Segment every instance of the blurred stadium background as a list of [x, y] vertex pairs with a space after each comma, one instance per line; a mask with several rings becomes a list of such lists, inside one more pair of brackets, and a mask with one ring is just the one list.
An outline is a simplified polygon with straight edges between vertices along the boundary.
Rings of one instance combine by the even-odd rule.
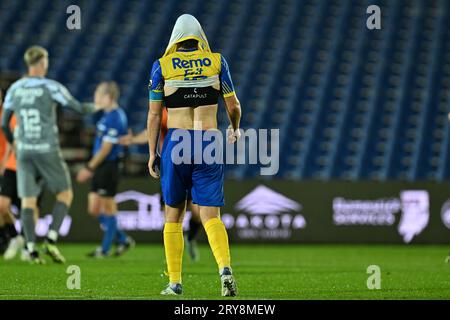
[[[212, 48], [227, 58], [243, 109], [243, 128], [276, 128], [280, 130], [280, 170], [275, 177], [261, 177], [257, 165], [228, 166], [224, 217], [233, 241], [379, 242], [450, 243], [450, 185], [446, 181], [450, 174], [450, 129], [447, 118], [450, 102], [450, 2], [445, 0], [389, 0], [383, 1], [345, 0], [242, 0], [192, 1], [160, 0], [149, 1], [127, 0], [104, 1], [2, 0], [0, 4], [0, 75], [2, 90], [24, 73], [23, 53], [29, 45], [38, 44], [48, 48], [50, 56], [50, 71], [48, 76], [66, 85], [75, 97], [83, 101], [91, 100], [96, 84], [103, 80], [116, 80], [122, 89], [120, 104], [126, 110], [132, 130], [137, 133], [144, 128], [147, 110], [149, 72], [153, 61], [162, 55], [177, 17], [183, 13], [194, 14], [202, 24]], [[157, 198], [159, 185], [147, 177], [147, 151], [145, 146], [129, 148], [125, 161], [120, 198], [122, 214], [119, 222], [141, 241], [160, 239], [162, 217]], [[66, 157], [74, 171], [89, 157], [95, 120], [68, 113], [60, 116], [61, 143]], [[69, 240], [83, 241], [98, 239], [98, 226], [87, 218], [85, 201], [87, 186], [76, 186]], [[366, 29], [367, 7], [373, 3], [381, 7], [382, 30]], [[66, 8], [75, 3], [81, 8], [82, 30], [68, 30]], [[222, 130], [228, 126], [223, 109], [218, 118]]]

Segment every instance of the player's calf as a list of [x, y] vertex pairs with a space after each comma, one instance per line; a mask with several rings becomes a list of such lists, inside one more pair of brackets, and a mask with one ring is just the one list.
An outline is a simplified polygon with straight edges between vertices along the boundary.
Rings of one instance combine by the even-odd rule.
[[186, 242], [187, 246], [187, 250], [192, 261], [194, 262], [198, 262], [199, 260], [199, 256], [200, 256], [197, 242], [195, 239], [191, 239], [191, 241], [188, 236]]
[[35, 208], [26, 206], [28, 203], [24, 200], [22, 200], [21, 220], [22, 226], [26, 241], [26, 247], [29, 252], [32, 253], [36, 251], [35, 244], [36, 242], [35, 227], [34, 212]]
[[66, 260], [59, 250], [56, 245], [58, 238], [58, 233], [61, 226], [69, 210], [69, 205], [71, 201], [72, 193], [70, 190], [68, 190], [58, 194], [57, 199], [53, 208], [52, 215], [52, 223], [50, 226], [49, 231], [45, 240], [43, 248], [43, 252], [49, 256], [56, 263], [65, 263]]
[[73, 199], [73, 192], [71, 189], [67, 189], [58, 193], [56, 196], [56, 200], [59, 202], [63, 203], [68, 207], [70, 207], [72, 203]]
[[[7, 251], [8, 244], [10, 240], [10, 236], [8, 233], [8, 229], [9, 225], [7, 221], [8, 216], [9, 214], [9, 210], [11, 202], [9, 198], [0, 195], [0, 254], [2, 254]], [[13, 227], [14, 229], [14, 225], [12, 225]]]
[[11, 201], [10, 198], [0, 195], [0, 217], [6, 217], [9, 213], [11, 205]]
[[[191, 203], [191, 208], [193, 216], [191, 218], [189, 222], [189, 228], [187, 232], [186, 237], [187, 242], [186, 242], [189, 255], [192, 261], [196, 262], [198, 261], [200, 256], [198, 248], [197, 242], [195, 239], [199, 231], [202, 226], [199, 215], [198, 210], [198, 206]], [[196, 215], [193, 213], [197, 211]]]

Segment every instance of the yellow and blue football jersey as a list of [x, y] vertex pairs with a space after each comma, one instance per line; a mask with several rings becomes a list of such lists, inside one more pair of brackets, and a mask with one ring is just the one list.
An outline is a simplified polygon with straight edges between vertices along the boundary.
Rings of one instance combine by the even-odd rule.
[[[235, 94], [233, 84], [228, 65], [224, 57], [218, 53], [213, 53], [196, 49], [179, 49], [175, 52], [167, 55], [155, 61], [152, 68], [149, 88], [150, 92], [149, 97], [150, 101], [164, 101], [164, 105], [168, 108], [177, 107], [195, 107], [203, 105], [217, 104], [219, 96], [229, 97]], [[164, 96], [164, 86], [178, 88], [176, 92], [170, 95]]]

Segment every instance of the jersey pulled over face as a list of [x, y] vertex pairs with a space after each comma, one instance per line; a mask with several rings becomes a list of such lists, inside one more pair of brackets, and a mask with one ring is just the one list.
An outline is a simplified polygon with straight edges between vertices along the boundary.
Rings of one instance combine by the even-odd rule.
[[[149, 87], [151, 101], [163, 101], [166, 108], [187, 107], [194, 107], [217, 104], [219, 96], [229, 97], [235, 94], [234, 89], [227, 62], [221, 54], [202, 51], [195, 49], [179, 49], [179, 50], [156, 61], [153, 65]], [[165, 94], [164, 88], [176, 88], [171, 94]]]

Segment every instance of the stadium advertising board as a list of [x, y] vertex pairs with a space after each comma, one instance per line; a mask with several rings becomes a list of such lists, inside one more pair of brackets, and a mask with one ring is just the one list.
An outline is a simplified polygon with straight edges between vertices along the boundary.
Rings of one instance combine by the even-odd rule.
[[[312, 182], [256, 181], [229, 181], [225, 184], [226, 204], [222, 211], [222, 218], [228, 230], [232, 242], [288, 242], [311, 243], [450, 243], [450, 191], [450, 183], [356, 182]], [[162, 241], [162, 230], [164, 221], [158, 184], [151, 179], [123, 179], [116, 198], [119, 205], [118, 221], [120, 226], [139, 241], [148, 242]], [[100, 239], [100, 232], [97, 221], [87, 214], [85, 201], [89, 188], [84, 185], [76, 185], [74, 205], [71, 211], [71, 217], [66, 218], [62, 236], [69, 241], [92, 241]], [[38, 234], [45, 234], [46, 227], [51, 223], [51, 215], [44, 214], [37, 227]], [[45, 200], [44, 213], [52, 204]], [[188, 228], [187, 218], [184, 227]], [[201, 239], [206, 240], [203, 234]]]

